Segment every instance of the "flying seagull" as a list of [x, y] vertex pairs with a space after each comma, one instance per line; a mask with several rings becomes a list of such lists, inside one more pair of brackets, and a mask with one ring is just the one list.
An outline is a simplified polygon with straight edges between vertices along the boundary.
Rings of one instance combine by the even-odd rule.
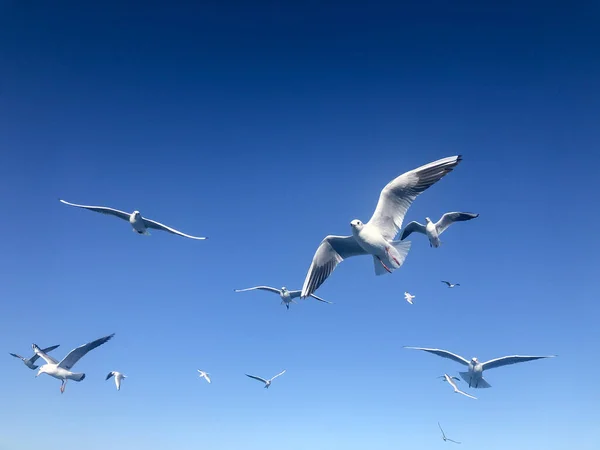
[[283, 370], [283, 371], [268, 380], [266, 380], [260, 377], [247, 374], [245, 375], [247, 376], [254, 379], [262, 382], [265, 383], [264, 389], [265, 388], [269, 388], [269, 387], [274, 379], [282, 375], [287, 371], [285, 370]]
[[448, 287], [449, 288], [453, 288], [457, 286], [461, 286], [460, 285], [459, 283], [453, 284], [447, 281], [441, 281], [441, 282], [446, 284]]
[[461, 442], [455, 441], [451, 439], [447, 438], [441, 426], [438, 421], [438, 425], [442, 433], [442, 438], [445, 442], [448, 441], [458, 444], [461, 444]]
[[[235, 290], [233, 291], [238, 292], [242, 292], [254, 290], [263, 290], [271, 292], [276, 293], [280, 296], [281, 300], [281, 304], [285, 304], [286, 308], [289, 310], [290, 303], [298, 303], [293, 300], [301, 296], [301, 290], [296, 290], [290, 291], [285, 287], [278, 289], [272, 287], [266, 286], [256, 286], [250, 288]], [[313, 294], [309, 295], [317, 300], [325, 303], [332, 304], [332, 302], [327, 301]]]
[[411, 293], [406, 292], [404, 293], [405, 299], [406, 301], [412, 305], [413, 304], [413, 300], [415, 297], [416, 296], [409, 294]]
[[411, 233], [416, 232], [424, 234], [428, 237], [430, 243], [430, 247], [438, 248], [441, 244], [439, 237], [449, 226], [456, 222], [472, 220], [480, 215], [478, 214], [463, 212], [450, 212], [443, 215], [437, 223], [433, 223], [429, 217], [426, 217], [426, 225], [423, 225], [415, 221], [409, 222], [401, 234], [401, 241], [408, 237]]
[[105, 381], [109, 379], [114, 376], [117, 390], [120, 390], [121, 383], [122, 382], [120, 381], [128, 377], [119, 372], [115, 371], [111, 371], [106, 377]]
[[36, 344], [32, 344], [32, 348], [37, 355], [46, 361], [46, 364], [40, 367], [36, 377], [43, 373], [45, 373], [55, 378], [62, 380], [60, 391], [64, 392], [66, 384], [69, 379], [79, 382], [85, 378], [85, 373], [77, 373], [71, 372], [72, 367], [84, 356], [90, 351], [105, 343], [113, 337], [115, 333], [104, 337], [83, 345], [72, 350], [63, 360], [59, 362], [42, 351]]
[[439, 378], [441, 378], [445, 379], [443, 380], [447, 382], [453, 387], [455, 393], [458, 393], [471, 398], [473, 399], [477, 399], [477, 398], [460, 390], [457, 386], [454, 380], [459, 381], [461, 381], [456, 377], [452, 377], [447, 374], [445, 374]]
[[[25, 365], [29, 368], [33, 370], [37, 369], [39, 366], [35, 365], [35, 363], [39, 357], [39, 355], [35, 354], [29, 358], [25, 358], [19, 355], [14, 353], [10, 353], [11, 356], [21, 359]], [[48, 353], [59, 347], [59, 345], [55, 345], [42, 350], [44, 353]]]
[[209, 383], [211, 383], [211, 380], [208, 373], [204, 372], [205, 371], [198, 370], [199, 374], [199, 377], [203, 378]]
[[555, 357], [557, 355], [543, 356], [523, 356], [515, 355], [502, 357], [490, 360], [481, 364], [475, 356], [470, 361], [460, 356], [445, 350], [414, 347], [404, 347], [406, 348], [426, 351], [439, 356], [453, 360], [468, 367], [468, 372], [459, 372], [460, 377], [469, 384], [469, 387], [478, 388], [487, 388], [491, 387], [482, 376], [483, 371], [507, 365], [547, 358]]
[[401, 228], [404, 217], [411, 204], [419, 195], [454, 169], [462, 159], [460, 155], [441, 159], [402, 174], [387, 184], [380, 194], [377, 206], [370, 220], [365, 224], [356, 219], [350, 222], [352, 236], [339, 236], [329, 235], [322, 241], [315, 253], [304, 282], [300, 298], [305, 298], [314, 293], [331, 274], [339, 263], [349, 257], [361, 255], [373, 255], [375, 274], [380, 275], [401, 268], [410, 248], [410, 242], [393, 241]]
[[139, 233], [137, 234], [149, 235], [148, 229], [154, 229], [164, 231], [191, 239], [201, 240], [208, 239], [205, 237], [197, 237], [186, 234], [158, 222], [141, 216], [140, 212], [137, 210], [130, 214], [113, 208], [98, 206], [89, 206], [70, 203], [61, 199], [58, 199], [64, 204], [80, 208], [86, 209], [103, 214], [112, 215], [127, 221], [132, 225], [133, 231]]

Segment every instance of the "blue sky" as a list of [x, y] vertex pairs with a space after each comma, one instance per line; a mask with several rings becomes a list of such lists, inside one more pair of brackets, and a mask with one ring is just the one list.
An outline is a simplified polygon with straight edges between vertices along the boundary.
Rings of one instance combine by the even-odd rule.
[[[600, 219], [593, 191], [598, 192], [600, 77], [597, 39], [598, 6], [590, 3], [560, 7], [545, 3], [417, 2], [395, 6], [381, 2], [278, 2], [247, 4], [207, 2], [202, 6], [105, 2], [101, 6], [3, 1], [0, 5], [0, 202], [5, 215], [0, 225], [0, 324], [2, 380], [0, 438], [1, 450], [60, 449], [198, 449], [353, 449], [442, 448], [437, 422], [466, 448], [596, 449], [595, 429], [600, 419], [593, 345], [599, 341], [597, 287], [599, 242], [595, 225]], [[381, 189], [398, 174], [455, 153], [465, 157], [457, 169], [417, 199], [405, 219], [421, 221], [454, 209], [479, 212], [479, 219], [450, 228], [440, 249], [431, 249], [423, 236], [416, 235], [404, 268], [390, 276], [375, 277], [370, 258], [345, 261], [317, 292], [334, 306], [307, 300], [287, 311], [270, 293], [233, 293], [233, 289], [262, 284], [300, 288], [316, 247], [326, 234], [348, 234], [351, 219], [369, 220]], [[483, 360], [510, 354], [558, 354], [559, 358], [496, 369], [485, 374], [492, 389], [475, 391], [477, 402], [454, 394], [436, 376], [461, 370], [460, 365], [428, 354], [402, 349], [404, 345], [439, 347]], [[117, 336], [75, 366], [88, 377], [60, 394], [58, 381], [29, 370], [7, 353], [30, 353], [31, 343], [62, 346], [52, 354], [60, 358], [74, 347], [113, 332]], [[156, 231], [149, 238], [133, 234], [125, 222], [59, 204], [58, 197], [77, 203], [105, 205], [141, 214], [210, 240], [192, 241]], [[288, 372], [266, 390], [243, 373], [269, 377], [286, 368]], [[103, 377], [113, 369], [129, 375], [119, 393]], [[212, 373], [211, 386], [197, 378], [196, 368]], [[460, 289], [444, 289], [442, 278], [462, 283]], [[414, 307], [403, 301], [405, 289], [416, 295]]]

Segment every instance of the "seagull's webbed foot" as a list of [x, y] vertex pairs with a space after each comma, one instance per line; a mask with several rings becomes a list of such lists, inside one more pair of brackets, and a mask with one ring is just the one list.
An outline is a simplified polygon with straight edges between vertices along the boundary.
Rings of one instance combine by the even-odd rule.
[[64, 393], [65, 389], [66, 382], [65, 384], [64, 380], [61, 385], [60, 390], [61, 394]]

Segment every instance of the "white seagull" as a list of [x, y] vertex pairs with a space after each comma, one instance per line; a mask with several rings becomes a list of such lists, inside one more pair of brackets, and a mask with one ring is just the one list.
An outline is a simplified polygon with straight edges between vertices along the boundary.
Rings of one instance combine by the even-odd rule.
[[461, 286], [460, 285], [459, 283], [453, 284], [447, 281], [441, 281], [441, 282], [446, 284], [448, 287], [449, 288], [453, 288], [457, 286]]
[[380, 194], [377, 206], [370, 220], [365, 224], [355, 219], [350, 222], [352, 236], [339, 236], [329, 235], [322, 241], [315, 253], [304, 282], [301, 298], [305, 298], [314, 293], [344, 259], [359, 255], [373, 255], [375, 274], [380, 275], [401, 268], [410, 248], [410, 242], [393, 241], [401, 228], [404, 217], [411, 204], [419, 195], [454, 169], [461, 160], [461, 155], [441, 159], [402, 174], [387, 184]]
[[450, 212], [444, 214], [437, 223], [433, 223], [429, 217], [426, 217], [426, 225], [423, 225], [415, 221], [409, 223], [402, 232], [400, 240], [402, 241], [414, 232], [425, 234], [428, 238], [430, 243], [430, 247], [439, 247], [442, 243], [438, 237], [451, 225], [456, 222], [472, 220], [480, 215], [478, 214], [463, 212]]
[[461, 442], [455, 441], [451, 439], [447, 438], [441, 426], [438, 421], [438, 425], [442, 433], [442, 438], [445, 442], [448, 441], [458, 444], [461, 444]]
[[247, 376], [254, 379], [262, 382], [265, 383], [264, 389], [265, 388], [269, 388], [269, 387], [274, 379], [282, 375], [287, 371], [285, 370], [283, 370], [283, 371], [268, 380], [266, 380], [260, 377], [247, 374], [245, 375]]
[[211, 383], [211, 380], [208, 373], [200, 370], [198, 370], [199, 374], [199, 377], [203, 378], [209, 383]]
[[128, 377], [119, 372], [115, 371], [111, 371], [106, 377], [105, 381], [109, 379], [114, 376], [117, 390], [120, 390], [121, 382], [124, 379]]
[[[286, 308], [289, 310], [290, 303], [298, 303], [293, 300], [301, 296], [301, 290], [294, 290], [290, 291], [285, 287], [280, 288], [282, 289], [277, 289], [273, 287], [265, 286], [256, 286], [251, 288], [241, 289], [237, 289], [233, 291], [238, 292], [242, 292], [254, 290], [263, 290], [275, 293], [279, 295], [281, 299], [281, 304], [285, 304]], [[332, 304], [332, 302], [327, 301], [313, 294], [309, 295], [317, 300], [325, 303]]]
[[47, 362], [40, 367], [36, 377], [43, 373], [47, 374], [62, 381], [60, 392], [64, 392], [66, 384], [69, 379], [79, 382], [85, 378], [85, 373], [77, 373], [71, 372], [72, 367], [86, 354], [90, 351], [98, 347], [111, 339], [115, 333], [104, 337], [83, 345], [74, 349], [59, 362], [42, 351], [36, 344], [32, 344], [33, 351]]
[[[26, 366], [32, 370], [36, 370], [39, 366], [35, 365], [35, 363], [39, 357], [39, 355], [35, 354], [29, 358], [25, 358], [19, 355], [14, 353], [10, 353], [11, 356], [21, 359]], [[42, 350], [44, 353], [48, 353], [59, 347], [59, 345], [55, 345]]]
[[483, 371], [507, 365], [547, 358], [555, 357], [557, 355], [543, 356], [522, 356], [518, 355], [508, 356], [493, 359], [483, 363], [479, 362], [477, 358], [473, 357], [470, 361], [460, 356], [445, 350], [437, 349], [413, 347], [404, 347], [406, 348], [426, 351], [439, 356], [453, 360], [468, 367], [468, 372], [459, 372], [460, 377], [469, 384], [469, 387], [478, 388], [488, 388], [492, 386], [482, 377]]
[[445, 374], [439, 378], [441, 378], [445, 379], [443, 380], [447, 382], [453, 387], [455, 393], [458, 393], [471, 398], [473, 399], [477, 399], [477, 398], [460, 390], [457, 386], [454, 380], [461, 381], [456, 377], [452, 377], [447, 374]]
[[61, 199], [59, 199], [63, 204], [85, 209], [104, 214], [115, 216], [129, 222], [133, 228], [133, 231], [139, 233], [137, 234], [149, 235], [148, 229], [154, 229], [164, 231], [191, 239], [201, 240], [208, 239], [205, 237], [197, 237], [186, 234], [158, 222], [141, 216], [140, 212], [137, 210], [130, 214], [113, 208], [98, 206], [89, 206], [76, 204], [67, 202]]
[[415, 297], [416, 296], [409, 294], [411, 293], [406, 292], [404, 293], [405, 299], [408, 303], [412, 305], [413, 304], [413, 300]]

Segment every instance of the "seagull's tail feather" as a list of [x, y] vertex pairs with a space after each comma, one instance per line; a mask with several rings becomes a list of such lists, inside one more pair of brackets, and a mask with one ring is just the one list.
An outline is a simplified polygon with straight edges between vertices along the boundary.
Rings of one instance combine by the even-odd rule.
[[391, 258], [392, 270], [400, 268], [403, 264], [406, 258], [411, 247], [411, 241], [392, 241], [391, 243], [392, 247], [396, 250], [397, 254], [393, 255], [394, 259]]
[[464, 381], [472, 388], [489, 388], [492, 386], [482, 377], [478, 378], [472, 377], [470, 372], [459, 372], [459, 374]]
[[86, 376], [85, 373], [74, 373], [71, 377], [70, 379], [75, 380], [73, 381], [79, 382], [85, 379]]

